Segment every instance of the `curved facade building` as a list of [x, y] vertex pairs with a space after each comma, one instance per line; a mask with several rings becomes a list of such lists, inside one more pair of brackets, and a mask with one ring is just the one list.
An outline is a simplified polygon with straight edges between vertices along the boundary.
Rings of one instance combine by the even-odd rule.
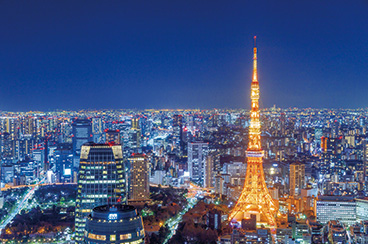
[[84, 235], [85, 234], [84, 243], [91, 244], [109, 243], [120, 244], [143, 244], [145, 235], [142, 218], [138, 213], [135, 207], [128, 205], [117, 204], [119, 205], [106, 205], [95, 207], [92, 212], [88, 217], [86, 223]]

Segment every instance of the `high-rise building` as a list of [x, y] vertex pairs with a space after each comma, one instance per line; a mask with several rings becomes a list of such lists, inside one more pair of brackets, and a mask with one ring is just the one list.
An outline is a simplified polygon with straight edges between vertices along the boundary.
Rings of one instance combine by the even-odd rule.
[[97, 144], [90, 142], [83, 145], [81, 149], [80, 161], [78, 179], [78, 188], [76, 204], [75, 222], [76, 236], [76, 240], [79, 244], [83, 241], [85, 222], [88, 215], [94, 207], [101, 205], [123, 203], [124, 205], [127, 201], [127, 184], [126, 177], [127, 169], [123, 160], [122, 149], [121, 145]]
[[101, 117], [94, 117], [96, 118], [92, 118], [92, 125], [93, 141], [96, 143], [101, 143], [103, 141], [102, 138], [103, 126], [103, 122]]
[[293, 163], [291, 164], [290, 165], [290, 195], [294, 195], [295, 196], [300, 194], [301, 193], [301, 189], [305, 187], [305, 165], [301, 163]]
[[74, 163], [74, 167], [78, 167], [81, 149], [81, 147], [84, 143], [89, 142], [93, 140], [92, 129], [92, 125], [90, 120], [88, 119], [76, 119], [73, 121], [72, 128], [73, 136], [72, 140], [73, 146]]
[[57, 182], [73, 182], [73, 159], [72, 144], [66, 143], [63, 143], [59, 144], [55, 152], [55, 158], [56, 174]]
[[205, 173], [204, 173], [207, 155], [208, 155], [208, 143], [200, 142], [189, 142], [188, 145], [188, 169], [190, 178], [195, 182], [201, 185], [204, 185], [204, 179]]
[[185, 143], [183, 136], [183, 116], [181, 115], [174, 115], [173, 118], [173, 135], [178, 139], [179, 153], [181, 155], [184, 153]]
[[136, 149], [140, 147], [141, 134], [141, 130], [139, 124], [139, 118], [132, 118], [131, 122], [130, 139], [130, 144], [131, 148]]
[[334, 138], [323, 137], [321, 138], [322, 156], [322, 161], [320, 167], [320, 171], [324, 178], [330, 179], [333, 175], [337, 175], [338, 181], [340, 178], [343, 174], [345, 169], [345, 165], [343, 160], [342, 159], [342, 153], [344, 149], [344, 147], [342, 137]]
[[149, 199], [149, 178], [148, 159], [145, 154], [141, 154], [135, 153], [137, 154], [133, 154], [131, 158], [129, 158], [130, 166], [130, 189], [129, 200], [138, 201], [144, 201]]
[[95, 207], [87, 219], [85, 230], [85, 239], [84, 243], [89, 244], [103, 243], [110, 244], [143, 244], [145, 235], [143, 223], [141, 216], [138, 213], [135, 207], [128, 205], [116, 204], [118, 205], [106, 205]]
[[363, 143], [363, 181], [365, 185], [365, 187], [367, 187], [368, 181], [368, 139], [364, 139], [362, 145]]
[[[276, 226], [275, 218], [275, 214], [277, 210], [273, 199], [268, 191], [264, 176], [263, 161], [264, 152], [261, 146], [261, 129], [259, 105], [259, 84], [257, 74], [257, 48], [254, 46], [253, 53], [254, 51], [253, 62], [253, 77], [251, 85], [251, 106], [250, 117], [251, 119], [249, 129], [249, 141], [248, 148], [246, 152], [247, 160], [247, 169], [244, 187], [240, 196], [235, 206], [229, 216], [229, 220], [239, 222], [244, 218], [248, 218], [254, 213], [257, 217], [257, 222], [261, 222], [269, 225], [270, 226]], [[257, 39], [254, 36], [254, 41]]]
[[215, 159], [215, 155], [211, 154], [210, 154], [206, 157], [206, 161], [204, 171], [204, 187], [207, 188], [213, 188], [214, 186], [214, 181], [215, 175], [216, 173], [214, 169]]

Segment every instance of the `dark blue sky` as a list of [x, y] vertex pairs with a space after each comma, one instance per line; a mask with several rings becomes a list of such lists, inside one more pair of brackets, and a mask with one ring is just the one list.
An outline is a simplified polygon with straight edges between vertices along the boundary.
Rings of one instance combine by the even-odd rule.
[[248, 108], [252, 66], [252, 52], [253, 38], [256, 34], [259, 51], [259, 77], [261, 89], [261, 107], [269, 107], [275, 104], [279, 107], [368, 107], [368, 1], [222, 1], [60, 1], [10, 1], [0, 0], [0, 110], [37, 110], [103, 108]]

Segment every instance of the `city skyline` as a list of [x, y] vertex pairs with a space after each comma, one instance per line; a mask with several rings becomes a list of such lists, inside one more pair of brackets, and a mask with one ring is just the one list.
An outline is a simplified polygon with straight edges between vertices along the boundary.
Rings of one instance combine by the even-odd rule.
[[368, 2], [325, 1], [317, 4], [289, 0], [281, 3], [269, 1], [207, 1], [103, 2], [93, 0], [86, 3], [76, 1], [0, 2], [0, 69], [0, 241], [4, 243], [59, 243], [152, 244], [201, 243], [214, 244], [263, 243], [355, 243], [368, 243], [368, 116], [366, 53], [368, 31], [365, 27]]
[[318, 5], [288, 2], [283, 4], [275, 4], [265, 1], [258, 3], [245, 3], [236, 1], [229, 4], [214, 1], [210, 6], [203, 3], [192, 3], [184, 4], [168, 2], [138, 4], [134, 3], [113, 3], [109, 6], [92, 1], [88, 6], [69, 2], [61, 4], [46, 2], [35, 4], [12, 2], [3, 3], [0, 12], [1, 28], [5, 37], [0, 40], [1, 96], [0, 109], [4, 111], [54, 110], [143, 108], [197, 108], [201, 109], [222, 108], [249, 108], [247, 83], [251, 80], [251, 62], [246, 58], [251, 54], [252, 36], [258, 35], [258, 45], [263, 50], [258, 54], [261, 59], [259, 77], [263, 84], [261, 91], [265, 96], [260, 102], [260, 108], [276, 106], [285, 108], [290, 107], [365, 108], [367, 103], [364, 92], [368, 87], [366, 83], [367, 72], [364, 65], [368, 61], [364, 49], [368, 33], [365, 28], [367, 3], [362, 1], [347, 5], [341, 1], [325, 2]]

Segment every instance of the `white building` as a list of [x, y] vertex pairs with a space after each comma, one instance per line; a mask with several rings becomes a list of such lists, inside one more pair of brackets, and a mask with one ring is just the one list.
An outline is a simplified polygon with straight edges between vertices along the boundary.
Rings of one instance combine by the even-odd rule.
[[316, 209], [317, 219], [320, 223], [325, 224], [329, 222], [327, 221], [333, 220], [337, 220], [346, 225], [351, 225], [355, 223], [357, 219], [356, 208], [356, 203], [353, 197], [341, 196], [320, 196], [317, 202]]
[[188, 145], [188, 169], [190, 176], [191, 179], [195, 182], [201, 185], [205, 184], [204, 183], [204, 174], [205, 170], [206, 160], [208, 153], [208, 143], [198, 142], [189, 142]]

